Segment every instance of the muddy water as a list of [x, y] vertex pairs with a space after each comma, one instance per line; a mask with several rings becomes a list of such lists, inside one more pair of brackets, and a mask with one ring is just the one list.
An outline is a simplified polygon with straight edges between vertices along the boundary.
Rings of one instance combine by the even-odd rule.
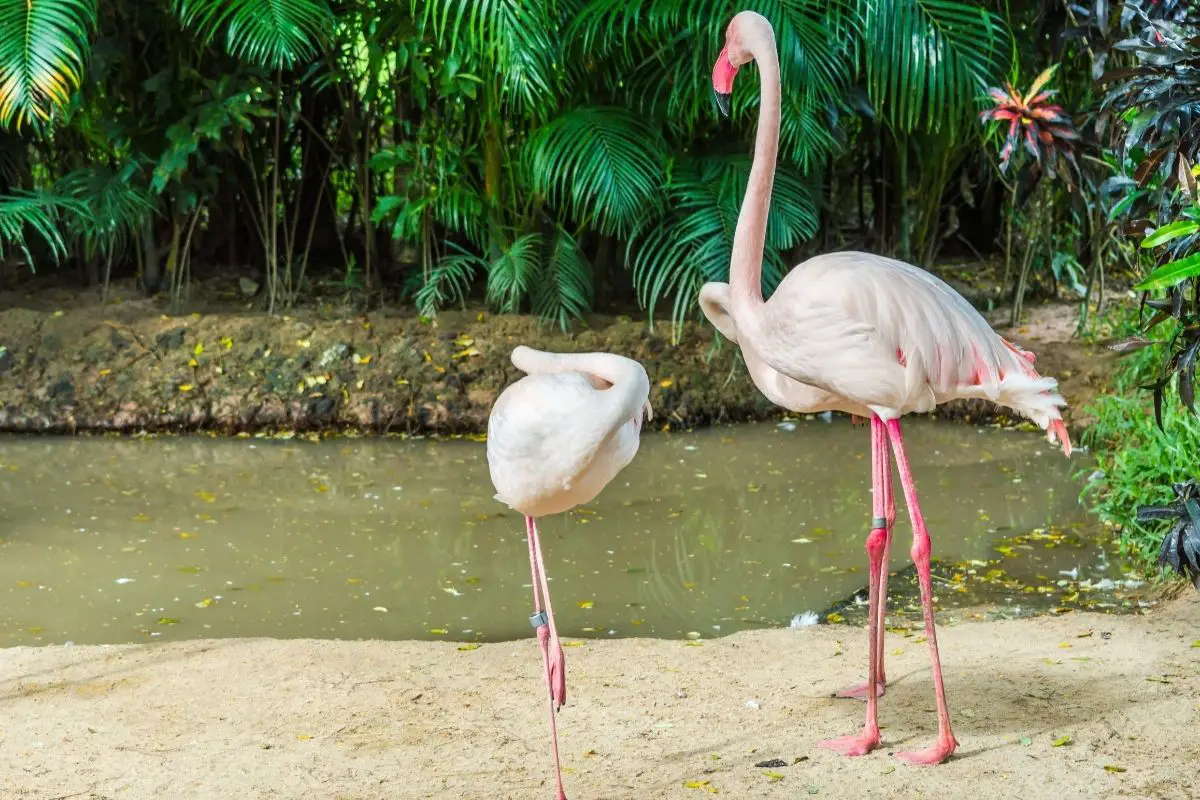
[[[200, 438], [126, 439], [6, 438], [0, 449], [0, 644], [103, 643], [227, 636], [503, 639], [529, 636], [530, 589], [523, 520], [492, 499], [483, 443], [464, 440], [327, 440], [322, 442]], [[822, 609], [862, 588], [866, 569], [862, 542], [870, 515], [868, 433], [843, 421], [809, 420], [646, 437], [636, 461], [590, 506], [540, 523], [558, 624], [565, 635], [710, 637], [747, 627], [788, 624], [795, 614]], [[1049, 607], [1080, 598], [1095, 603], [1086, 581], [1120, 573], [1092, 536], [1071, 474], [1081, 461], [1065, 459], [1035, 434], [914, 421], [907, 426], [909, 449], [940, 566], [938, 595], [941, 606], [986, 601], [998, 606]], [[907, 566], [910, 531], [901, 508], [891, 569]]]

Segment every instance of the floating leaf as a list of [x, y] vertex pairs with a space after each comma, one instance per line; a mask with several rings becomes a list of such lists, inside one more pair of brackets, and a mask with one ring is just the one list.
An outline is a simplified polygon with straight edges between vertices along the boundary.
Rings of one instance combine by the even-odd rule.
[[151, 520], [151, 517], [144, 513], [138, 513], [132, 517], [133, 521], [142, 522], [147, 522]]
[[840, 614], [835, 612], [827, 615], [826, 617], [826, 621], [832, 624], [840, 623], [844, 621], [844, 617]]
[[213, 598], [209, 597], [196, 603], [195, 606], [198, 608], [206, 608], [212, 605], [214, 602]]
[[433, 628], [428, 630], [430, 634], [439, 635], [445, 635], [448, 633], [448, 629], [438, 628]]
[[578, 601], [577, 606], [582, 609], [590, 609], [594, 607], [594, 601], [587, 600], [585, 601]]
[[195, 491], [194, 496], [208, 503], [214, 503], [216, 499], [216, 495], [210, 492], [204, 491]]
[[180, 532], [178, 535], [179, 538], [184, 540], [194, 538], [197, 534], [190, 532]]
[[176, 618], [165, 617], [161, 617], [157, 619], [157, 624], [162, 625], [172, 625], [177, 624], [181, 621]]

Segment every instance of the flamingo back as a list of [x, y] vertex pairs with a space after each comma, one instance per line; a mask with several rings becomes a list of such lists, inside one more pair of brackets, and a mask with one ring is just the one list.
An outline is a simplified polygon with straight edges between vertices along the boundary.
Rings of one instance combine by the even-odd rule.
[[496, 498], [524, 515], [538, 517], [561, 512], [591, 501], [636, 456], [644, 410], [648, 408], [648, 383], [639, 364], [632, 362], [641, 372], [644, 385], [631, 387], [640, 397], [634, 414], [614, 419], [614, 407], [628, 403], [629, 388], [621, 381], [583, 371], [547, 371], [530, 374], [508, 387], [497, 400], [489, 417], [487, 451], [490, 476], [497, 492]]

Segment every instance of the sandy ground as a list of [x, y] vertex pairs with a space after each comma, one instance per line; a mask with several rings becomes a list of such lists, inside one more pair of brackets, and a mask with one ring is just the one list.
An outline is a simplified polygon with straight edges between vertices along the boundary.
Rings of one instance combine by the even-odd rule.
[[[926, 647], [890, 633], [886, 649], [893, 684], [882, 703], [884, 750], [851, 760], [814, 747], [819, 740], [852, 731], [861, 723], [862, 703], [828, 696], [862, 676], [866, 657], [863, 630], [839, 625], [742, 633], [698, 645], [660, 640], [589, 641], [567, 649], [569, 704], [558, 717], [571, 798], [799, 797], [988, 798], [1194, 798], [1200, 795], [1200, 599], [1189, 594], [1141, 617], [1086, 614], [945, 626], [941, 639], [949, 696], [961, 746], [953, 761], [936, 768], [910, 767], [888, 753], [930, 742], [936, 726]], [[0, 796], [7, 798], [329, 798], [552, 798], [540, 662], [533, 640], [462, 649], [454, 643], [257, 640], [206, 641], [148, 646], [15, 648], [4, 652], [0, 669]], [[774, 769], [754, 766], [772, 758], [788, 763]]]

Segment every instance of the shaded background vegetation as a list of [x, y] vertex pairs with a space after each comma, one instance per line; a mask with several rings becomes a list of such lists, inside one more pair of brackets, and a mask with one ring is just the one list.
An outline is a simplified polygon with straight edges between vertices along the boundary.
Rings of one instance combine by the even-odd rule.
[[[977, 122], [987, 87], [1007, 76], [1026, 82], [1060, 49], [1061, 8], [964, 0], [691, 0], [436, 0], [393, 3], [320, 0], [183, 0], [97, 4], [94, 0], [3, 1], [0, 8], [0, 237], [8, 257], [45, 270], [55, 260], [91, 285], [137, 274], [146, 292], [168, 291], [179, 302], [191, 278], [240, 274], [262, 284], [262, 305], [274, 311], [325, 290], [360, 292], [365, 302], [413, 303], [427, 314], [472, 295], [503, 311], [531, 311], [561, 324], [590, 310], [647, 309], [680, 318], [692, 309], [698, 284], [725, 276], [736, 209], [748, 170], [758, 85], [752, 74], [739, 84], [732, 122], [719, 121], [710, 100], [709, 73], [729, 18], [745, 5], [763, 13], [776, 25], [785, 85], [781, 156], [768, 243], [767, 290], [804, 254], [855, 245], [929, 265], [943, 255], [979, 256], [1021, 245], [1021, 233], [1003, 232], [1020, 213], [991, 157], [994, 134]], [[1087, 246], [1057, 232], [1053, 274], [1080, 283], [1076, 265], [1091, 258]]]

